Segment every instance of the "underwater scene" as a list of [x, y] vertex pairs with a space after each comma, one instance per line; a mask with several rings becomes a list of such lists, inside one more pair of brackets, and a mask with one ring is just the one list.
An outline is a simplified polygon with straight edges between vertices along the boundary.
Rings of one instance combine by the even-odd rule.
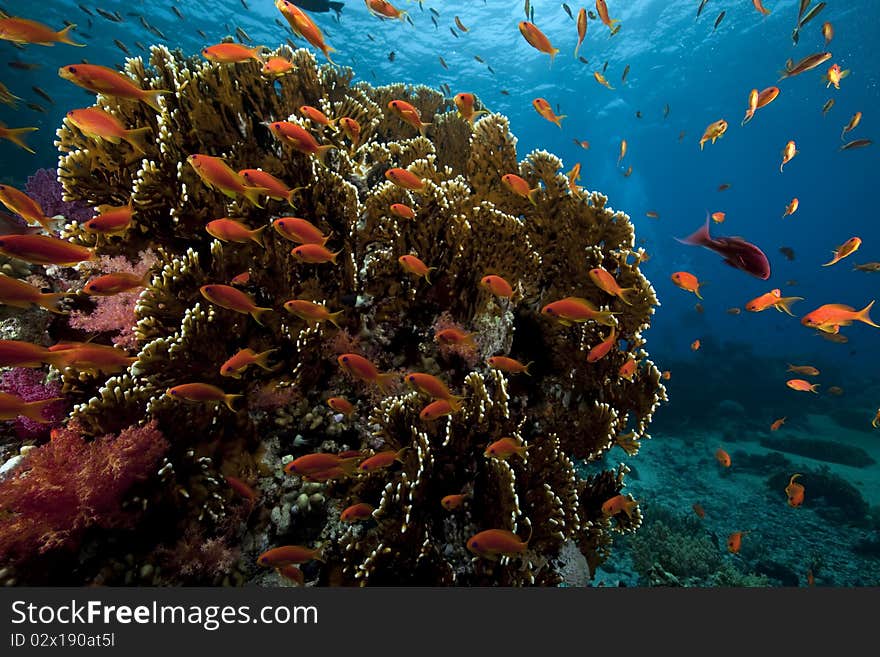
[[880, 109], [880, 66], [875, 46], [880, 4], [866, 0], [592, 0], [587, 1], [185, 0], [0, 0], [0, 582], [7, 586], [260, 586], [859, 587], [880, 585], [880, 314], [880, 230], [872, 197], [880, 163], [875, 137]]

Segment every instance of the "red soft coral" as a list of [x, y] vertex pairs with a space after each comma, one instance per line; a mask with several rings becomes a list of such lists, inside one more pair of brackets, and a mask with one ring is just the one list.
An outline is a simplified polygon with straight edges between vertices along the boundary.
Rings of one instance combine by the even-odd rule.
[[31, 451], [17, 471], [0, 483], [0, 516], [3, 520], [3, 528], [0, 532], [0, 563], [19, 564], [55, 549], [76, 550], [86, 530], [93, 527], [109, 528], [127, 526], [133, 517], [121, 507], [123, 498], [132, 486], [154, 474], [159, 460], [170, 446], [154, 421], [140, 427], [134, 426], [124, 430], [117, 437], [106, 435], [88, 443], [83, 439], [80, 428], [72, 421], [66, 428], [53, 430], [51, 442]]

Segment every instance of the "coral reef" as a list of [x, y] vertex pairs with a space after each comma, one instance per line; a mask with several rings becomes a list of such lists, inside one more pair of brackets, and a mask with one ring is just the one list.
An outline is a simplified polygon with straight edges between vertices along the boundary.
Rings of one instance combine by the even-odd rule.
[[[141, 103], [100, 96], [97, 104], [131, 127], [152, 127], [154, 136], [145, 154], [87, 137], [67, 122], [58, 130], [59, 174], [65, 200], [96, 208], [133, 203], [133, 223], [122, 236], [95, 237], [76, 219], [65, 225], [64, 236], [104, 257], [126, 257], [130, 263], [148, 248], [159, 259], [134, 311], [136, 361], [110, 376], [64, 368], [65, 391], [76, 403], [70, 421], [90, 434], [115, 433], [144, 423], [167, 436], [111, 478], [91, 527], [115, 526], [122, 495], [134, 479], [153, 469], [153, 485], [137, 492], [144, 512], [135, 530], [141, 543], [119, 539], [117, 568], [83, 569], [75, 577], [103, 583], [239, 583], [245, 580], [278, 585], [280, 576], [257, 565], [257, 556], [272, 546], [306, 545], [320, 548], [322, 560], [304, 565], [305, 581], [319, 585], [556, 585], [584, 581], [607, 558], [615, 534], [635, 532], [642, 515], [634, 502], [611, 516], [601, 506], [623, 491], [627, 469], [624, 465], [579, 479], [573, 463], [600, 460], [615, 443], [635, 455], [665, 391], [642, 337], [658, 301], [640, 270], [632, 223], [597, 191], [573, 195], [562, 172], [562, 161], [542, 150], [517, 161], [516, 140], [500, 114], [488, 114], [473, 126], [453, 112], [452, 103], [429, 88], [351, 84], [352, 71], [322, 65], [307, 51], [282, 47], [272, 54], [290, 59], [298, 72], [269, 83], [259, 73], [259, 63], [220, 65], [174, 53], [161, 46], [151, 47], [150, 68], [138, 58], [127, 60], [125, 72], [143, 88], [172, 90], [160, 100], [160, 113]], [[327, 237], [324, 261], [295, 256], [299, 248], [277, 230], [265, 229], [259, 241], [215, 240], [204, 228], [210, 220], [233, 217], [251, 230], [291, 214], [308, 219]], [[261, 169], [280, 178], [293, 192], [269, 198], [211, 189], [187, 162], [195, 153], [220, 157], [232, 170]], [[398, 459], [383, 467], [310, 482], [283, 470], [292, 460], [309, 453], [353, 451], [360, 458], [393, 449]], [[422, 372], [442, 379], [462, 399], [449, 413], [428, 420], [422, 411], [431, 400], [405, 384], [403, 373]], [[475, 557], [467, 548], [468, 538], [486, 529], [510, 530], [527, 542], [525, 551], [498, 559]], [[542, 306], [571, 296], [614, 314], [573, 324], [542, 313]], [[69, 546], [87, 524], [67, 517], [65, 533], [35, 551], [33, 531], [4, 549], [37, 556], [53, 545]], [[271, 124], [288, 121], [321, 144], [320, 159], [277, 139]], [[273, 350], [265, 367], [249, 366], [238, 378], [221, 375], [222, 364], [236, 352]], [[185, 383], [219, 387], [227, 402], [183, 401], [165, 393]], [[363, 356], [388, 377], [378, 385], [345, 373], [336, 358]], [[431, 124], [425, 136], [386, 109], [393, 99], [406, 100]], [[333, 313], [333, 323], [304, 319], [284, 309], [288, 300], [309, 300]], [[310, 104], [332, 118], [354, 118], [360, 135], [302, 117], [296, 108]], [[616, 298], [593, 284], [589, 272], [604, 267], [622, 287], [634, 288], [626, 299]], [[490, 443], [509, 436], [528, 449], [506, 460], [483, 454]], [[540, 189], [533, 202], [506, 189], [501, 176], [514, 173]], [[237, 285], [239, 305], [212, 303], [203, 285]], [[516, 292], [511, 299], [497, 297], [479, 284], [488, 273], [505, 277]], [[432, 268], [429, 282], [400, 267], [401, 256], [416, 256]], [[530, 364], [520, 375], [488, 365], [489, 357], [506, 356]], [[340, 512], [360, 501], [375, 509], [365, 521], [346, 523]], [[602, 359], [586, 361], [614, 324], [617, 340]], [[69, 504], [45, 520], [50, 536], [60, 532], [61, 519], [70, 515], [79, 517]], [[439, 328], [458, 329], [465, 337], [456, 349], [437, 340]], [[117, 444], [102, 438], [81, 448], [80, 461]], [[388, 169], [404, 169], [419, 182], [406, 188], [394, 183]], [[341, 395], [355, 406], [349, 415], [333, 411], [326, 399]], [[36, 478], [11, 477], [2, 485], [33, 489]], [[464, 502], [456, 511], [441, 506], [441, 498], [461, 493]], [[393, 203], [411, 207], [416, 218], [406, 218], [390, 210]], [[74, 438], [38, 448], [46, 458]], [[24, 523], [28, 511], [8, 507]], [[84, 263], [77, 268], [85, 280], [91, 269]]]
[[876, 462], [864, 449], [830, 440], [782, 437], [775, 437], [759, 441], [761, 445], [768, 448], [811, 458], [817, 460], [846, 465], [861, 468], [868, 467]]

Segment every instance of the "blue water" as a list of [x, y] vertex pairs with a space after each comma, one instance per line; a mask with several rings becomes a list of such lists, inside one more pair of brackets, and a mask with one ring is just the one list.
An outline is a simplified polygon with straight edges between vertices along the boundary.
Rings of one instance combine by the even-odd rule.
[[[609, 196], [609, 206], [629, 213], [651, 258], [642, 267], [662, 302], [646, 335], [651, 359], [672, 372], [670, 404], [657, 415], [659, 421], [726, 399], [740, 400], [751, 415], [757, 382], [779, 397], [763, 397], [755, 421], [764, 426], [795, 404], [802, 409], [828, 409], [827, 386], [839, 385], [862, 395], [852, 402], [832, 400], [870, 432], [870, 420], [880, 401], [877, 373], [880, 362], [880, 330], [860, 323], [842, 330], [850, 341], [844, 345], [824, 341], [794, 318], [771, 310], [733, 315], [726, 311], [774, 288], [806, 299], [793, 306], [798, 317], [827, 302], [862, 307], [880, 296], [880, 273], [853, 272], [853, 264], [880, 260], [880, 224], [876, 221], [875, 182], [880, 160], [880, 144], [840, 153], [840, 131], [857, 110], [863, 113], [862, 124], [846, 138], [878, 140], [880, 62], [876, 49], [880, 4], [867, 0], [829, 0], [823, 12], [801, 31], [799, 45], [791, 43], [799, 0], [765, 0], [771, 14], [763, 18], [747, 0], [710, 0], [697, 20], [698, 0], [608, 0], [611, 15], [623, 25], [613, 38], [600, 22], [592, 20], [580, 52], [590, 63], [575, 59], [576, 25], [557, 1], [533, 0], [535, 22], [560, 51], [553, 61], [527, 44], [516, 27], [525, 17], [520, 0], [398, 2], [414, 22], [378, 20], [358, 1], [347, 2], [338, 20], [333, 12], [311, 14], [335, 49], [334, 61], [353, 68], [356, 79], [375, 84], [406, 82], [475, 93], [490, 110], [509, 116], [521, 159], [536, 148], [560, 155], [567, 170], [580, 161], [583, 186]], [[56, 77], [56, 68], [82, 60], [119, 67], [126, 57], [113, 42], [120, 39], [134, 55], [146, 55], [135, 45], [160, 42], [192, 55], [243, 27], [255, 43], [272, 48], [293, 37], [271, 0], [236, 0], [188, 1], [101, 0], [100, 8], [124, 15], [121, 24], [84, 13], [72, 0], [54, 0], [36, 10], [34, 3], [6, 0], [1, 7], [9, 13], [34, 18], [60, 29], [66, 19], [78, 25], [74, 38], [88, 44], [87, 48], [30, 46], [22, 51], [0, 41], [0, 80], [15, 94], [45, 107], [46, 113], [0, 106], [0, 120], [12, 127], [36, 125], [41, 130], [27, 138], [38, 154], [30, 155], [5, 142], [0, 143], [0, 180], [20, 185], [33, 169], [55, 166], [54, 132], [68, 109], [91, 106], [94, 96]], [[708, 212], [726, 212], [726, 222], [710, 226], [713, 235], [739, 235], [761, 247], [771, 260], [772, 276], [765, 282], [729, 267], [715, 253], [676, 242], [702, 225]], [[815, 397], [786, 389], [785, 362], [810, 363], [835, 377], [821, 380], [823, 395]], [[832, 59], [812, 71], [778, 82], [786, 61], [825, 50], [821, 24], [833, 22]], [[749, 91], [777, 85], [780, 96], [742, 128]], [[694, 309], [697, 298], [672, 284], [670, 274], [685, 269], [706, 282], [702, 314]], [[854, 235], [864, 240], [860, 251], [832, 267], [822, 267], [836, 247]], [[722, 117], [730, 123], [726, 136], [700, 150], [698, 142], [706, 126]], [[530, 103], [540, 95], [565, 117], [561, 129], [538, 115]], [[827, 87], [822, 78], [831, 63], [852, 71], [837, 90]], [[800, 153], [780, 173], [781, 151], [788, 140], [795, 140]], [[20, 71], [4, 66], [11, 59], [41, 64], [38, 70]], [[137, 13], [167, 36], [163, 41], [142, 27]], [[610, 91], [593, 80], [606, 61]], [[780, 218], [793, 196], [801, 202], [795, 216]], [[620, 140], [628, 140], [628, 155], [617, 165]], [[451, 34], [456, 14], [469, 31]], [[35, 85], [54, 99], [51, 105], [31, 91]], [[821, 107], [832, 97], [836, 104], [825, 117]], [[784, 258], [779, 247], [794, 249], [794, 261]], [[699, 338], [705, 348], [694, 353], [689, 346]], [[431, 6], [439, 12], [438, 27], [431, 22]], [[715, 30], [712, 26], [722, 9], [727, 14]], [[589, 140], [590, 149], [581, 149], [573, 140]], [[626, 65], [631, 67], [625, 83], [620, 80]]]

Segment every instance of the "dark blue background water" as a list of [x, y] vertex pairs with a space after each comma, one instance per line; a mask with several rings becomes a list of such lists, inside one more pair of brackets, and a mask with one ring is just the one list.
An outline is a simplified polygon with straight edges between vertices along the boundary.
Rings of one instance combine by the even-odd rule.
[[[347, 2], [338, 22], [333, 12], [312, 14], [335, 49], [335, 62], [353, 67], [358, 78], [376, 84], [401, 81], [476, 93], [491, 110], [509, 115], [521, 158], [534, 149], [545, 149], [563, 158], [566, 170], [581, 161], [583, 186], [608, 194], [610, 206], [630, 214], [652, 258], [643, 267], [662, 300], [648, 337], [652, 358], [660, 364], [693, 361], [710, 380], [720, 358], [737, 356], [743, 342], [767, 361], [766, 374], [779, 379], [779, 396], [794, 395], [783, 386], [786, 375], [771, 363], [808, 361], [818, 366], [839, 366], [861, 385], [878, 371], [880, 330], [860, 324], [843, 331], [851, 338], [848, 346], [825, 342], [793, 318], [774, 311], [733, 316], [725, 311], [775, 287], [807, 299], [794, 306], [798, 316], [824, 303], [845, 303], [860, 308], [880, 294], [880, 274], [851, 271], [855, 262], [880, 261], [880, 231], [876, 218], [875, 199], [879, 146], [839, 153], [841, 130], [855, 111], [863, 111], [863, 124], [849, 136], [876, 139], [880, 102], [876, 43], [880, 6], [877, 2], [829, 0], [824, 11], [803, 30], [797, 47], [790, 36], [797, 18], [797, 0], [766, 0], [771, 15], [763, 17], [745, 0], [710, 0], [697, 20], [698, 0], [609, 0], [611, 17], [620, 19], [623, 27], [614, 38], [600, 21], [591, 21], [581, 53], [590, 63], [575, 60], [576, 26], [557, 1], [533, 1], [535, 21], [561, 51], [554, 62], [528, 45], [516, 27], [525, 15], [520, 1], [399, 3], [415, 23], [378, 20], [358, 1]], [[73, 1], [57, 0], [42, 4], [5, 0], [4, 10], [61, 28], [65, 19], [77, 23], [76, 38], [89, 44], [87, 48], [0, 45], [0, 78], [14, 94], [47, 107], [48, 114], [0, 106], [0, 119], [11, 126], [36, 125], [41, 131], [28, 137], [38, 152], [34, 157], [5, 142], [0, 145], [2, 179], [21, 184], [27, 172], [54, 164], [53, 134], [67, 109], [92, 105], [93, 96], [57, 77], [58, 66], [81, 61], [120, 66], [125, 56], [112, 41], [118, 38], [137, 56], [136, 40], [147, 46], [158, 39], [139, 24], [138, 13], [167, 36], [162, 42], [191, 54], [242, 27], [256, 43], [273, 48], [291, 35], [271, 0], [236, 0], [188, 1], [103, 0], [98, 7], [124, 15], [124, 23], [111, 22], [94, 12], [94, 2], [83, 2], [95, 15], [89, 18]], [[726, 211], [726, 223], [711, 226], [713, 234], [743, 236], [766, 250], [774, 269], [770, 281], [761, 281], [726, 266], [711, 252], [677, 243], [672, 237], [690, 234], [702, 224], [707, 212]], [[833, 59], [813, 71], [776, 83], [786, 61], [824, 50], [820, 27], [826, 19], [834, 24]], [[703, 315], [694, 311], [695, 297], [675, 287], [668, 277], [676, 270], [688, 270], [707, 282]], [[780, 97], [741, 128], [749, 91], [779, 84]], [[822, 268], [832, 249], [855, 234], [864, 239], [861, 251], [833, 267]], [[727, 135], [701, 152], [697, 142], [706, 126], [722, 117], [730, 123]], [[535, 113], [530, 101], [541, 95], [566, 116], [561, 130]], [[826, 89], [822, 76], [832, 62], [852, 71], [839, 90]], [[712, 382], [712, 395], [741, 391], [752, 383], [746, 378]], [[781, 149], [792, 138], [801, 151], [780, 175]], [[24, 72], [4, 66], [11, 58], [42, 64], [38, 70]], [[597, 84], [591, 74], [606, 62], [611, 91]], [[688, 347], [695, 338], [718, 345], [714, 351], [692, 353]], [[784, 207], [797, 195], [801, 207], [793, 217], [781, 218]], [[51, 106], [30, 90], [35, 84], [54, 97]], [[784, 245], [795, 249], [796, 259], [789, 263], [777, 250]], [[630, 151], [618, 167], [619, 142], [625, 137]], [[452, 35], [455, 14], [470, 30]], [[829, 97], [837, 102], [826, 117], [820, 110]], [[431, 22], [430, 6], [439, 11], [438, 28]], [[715, 31], [712, 25], [722, 9], [727, 14]], [[590, 150], [580, 149], [572, 140], [589, 140]], [[625, 84], [620, 81], [625, 65], [632, 67]], [[645, 218], [647, 210], [657, 210], [660, 219]], [[170, 10], [173, 3], [185, 17], [182, 21]], [[717, 192], [720, 183], [731, 183], [730, 191]]]

